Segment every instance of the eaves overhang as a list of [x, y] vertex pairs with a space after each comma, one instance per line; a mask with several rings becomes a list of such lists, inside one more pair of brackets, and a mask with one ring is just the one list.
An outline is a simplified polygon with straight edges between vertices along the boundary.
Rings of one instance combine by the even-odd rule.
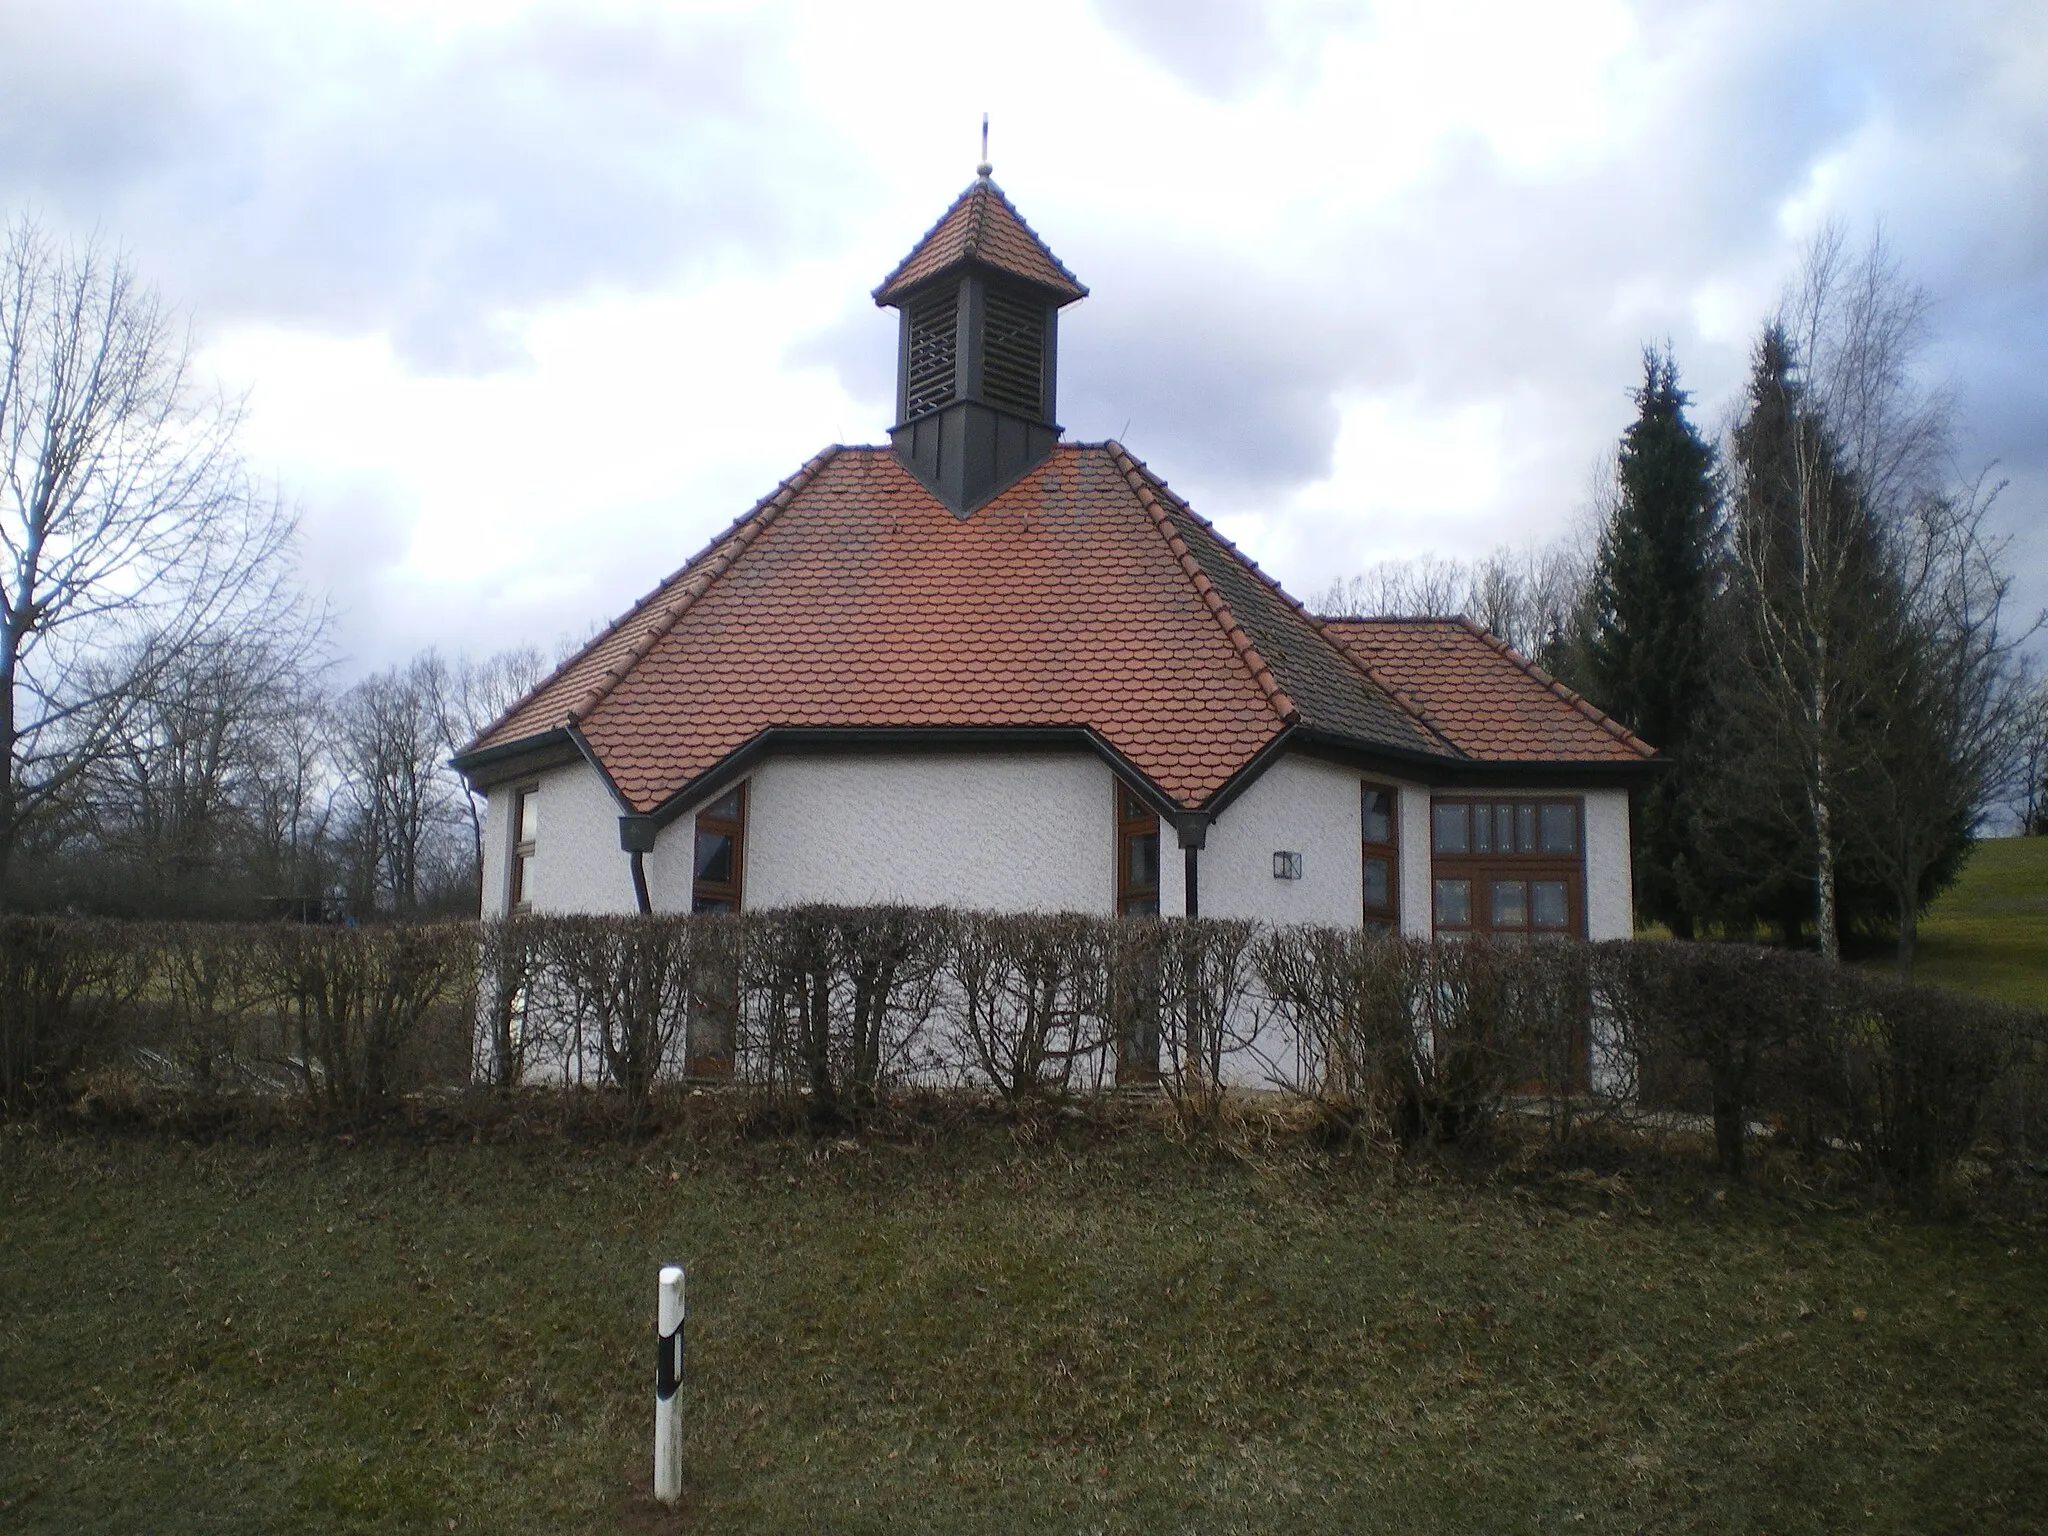
[[534, 735], [484, 748], [472, 748], [450, 758], [447, 764], [463, 775], [473, 789], [481, 790], [534, 769], [557, 766], [585, 755], [570, 728], [558, 727]]

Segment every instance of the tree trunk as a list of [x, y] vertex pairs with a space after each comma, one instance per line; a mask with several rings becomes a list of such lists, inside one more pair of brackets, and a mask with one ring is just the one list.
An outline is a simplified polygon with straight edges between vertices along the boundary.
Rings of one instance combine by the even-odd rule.
[[1896, 956], [1897, 971], [1901, 979], [1908, 982], [1912, 980], [1917, 948], [1917, 920], [1918, 916], [1917, 881], [1902, 882], [1898, 890], [1899, 920]]
[[1826, 755], [1824, 751], [1816, 759], [1812, 786], [1811, 813], [1816, 841], [1816, 864], [1815, 871], [1817, 944], [1821, 954], [1831, 961], [1840, 959], [1836, 866]]

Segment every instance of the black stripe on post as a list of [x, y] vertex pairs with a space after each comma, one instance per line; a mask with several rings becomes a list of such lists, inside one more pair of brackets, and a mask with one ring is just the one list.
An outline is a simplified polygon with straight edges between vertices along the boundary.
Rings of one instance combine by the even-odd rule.
[[680, 1385], [684, 1361], [684, 1328], [681, 1324], [673, 1334], [658, 1337], [657, 1347], [656, 1388], [658, 1400], [667, 1401], [675, 1397]]

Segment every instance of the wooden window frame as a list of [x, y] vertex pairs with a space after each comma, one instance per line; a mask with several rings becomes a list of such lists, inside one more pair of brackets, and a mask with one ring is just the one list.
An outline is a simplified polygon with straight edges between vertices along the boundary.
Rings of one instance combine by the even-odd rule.
[[521, 837], [526, 828], [526, 812], [529, 802], [537, 799], [540, 784], [531, 781], [513, 787], [508, 833], [510, 850], [507, 892], [507, 911], [515, 914], [531, 911], [531, 865], [537, 845], [537, 803], [534, 815], [534, 837]]
[[[1470, 794], [1432, 797], [1430, 811], [1430, 913], [1432, 932], [1440, 936], [1585, 939], [1586, 935], [1586, 816], [1583, 796], [1508, 792], [1496, 795]], [[1473, 806], [1512, 807], [1517, 818], [1517, 846], [1514, 850], [1475, 849]], [[1536, 927], [1533, 885], [1539, 881], [1562, 881], [1566, 890], [1567, 920], [1563, 927]], [[1569, 806], [1573, 814], [1573, 850], [1567, 854], [1541, 851], [1543, 807]], [[1463, 925], [1446, 925], [1439, 920], [1438, 882], [1449, 880], [1469, 881], [1470, 921]], [[1496, 927], [1493, 916], [1493, 884], [1517, 880], [1525, 885], [1524, 923]], [[1467, 845], [1464, 852], [1439, 852], [1437, 834], [1438, 809], [1464, 807]], [[1521, 848], [1519, 813], [1524, 807], [1534, 809], [1535, 848]]]
[[[712, 911], [740, 911], [743, 903], [746, 828], [748, 805], [748, 783], [741, 781], [698, 812], [693, 819], [691, 911], [698, 913]], [[698, 876], [700, 840], [707, 834], [724, 835], [729, 838], [731, 879], [724, 881], [707, 880]], [[729, 800], [734, 808], [730, 816], [716, 814]]]
[[[1401, 827], [1401, 793], [1395, 785], [1367, 780], [1360, 783], [1361, 922], [1369, 931], [1399, 933], [1401, 924], [1400, 845]], [[1388, 799], [1389, 836], [1385, 842], [1372, 842], [1366, 835], [1365, 796], [1375, 793], [1384, 794]], [[1367, 900], [1365, 874], [1367, 861], [1380, 858], [1388, 865], [1388, 901], [1383, 907], [1375, 908]]]
[[[1143, 799], [1118, 779], [1114, 787], [1114, 808], [1116, 832], [1113, 846], [1116, 864], [1115, 911], [1118, 917], [1161, 916], [1160, 904], [1163, 843], [1161, 818]], [[1132, 842], [1146, 836], [1154, 838], [1153, 879], [1149, 885], [1134, 879], [1131, 873]]]

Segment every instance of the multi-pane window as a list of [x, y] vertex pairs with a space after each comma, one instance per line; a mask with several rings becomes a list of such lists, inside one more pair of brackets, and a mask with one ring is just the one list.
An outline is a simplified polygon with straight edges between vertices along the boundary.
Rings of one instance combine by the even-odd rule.
[[1433, 917], [1438, 933], [1526, 937], [1583, 936], [1583, 807], [1579, 799], [1437, 798], [1432, 808]]
[[512, 820], [513, 846], [511, 863], [510, 906], [513, 911], [526, 911], [531, 907], [533, 866], [536, 845], [538, 785], [519, 787], [514, 793]]
[[1117, 911], [1120, 916], [1158, 916], [1160, 909], [1160, 822], [1158, 816], [1133, 792], [1121, 784], [1116, 785], [1117, 822]]
[[695, 822], [694, 868], [692, 910], [699, 913], [739, 910], [743, 864], [746, 784], [737, 785], [710, 806], [698, 812]]
[[1395, 932], [1399, 924], [1398, 842], [1398, 795], [1394, 789], [1369, 783], [1362, 786], [1361, 821], [1363, 907], [1362, 918], [1366, 930], [1373, 932]]

